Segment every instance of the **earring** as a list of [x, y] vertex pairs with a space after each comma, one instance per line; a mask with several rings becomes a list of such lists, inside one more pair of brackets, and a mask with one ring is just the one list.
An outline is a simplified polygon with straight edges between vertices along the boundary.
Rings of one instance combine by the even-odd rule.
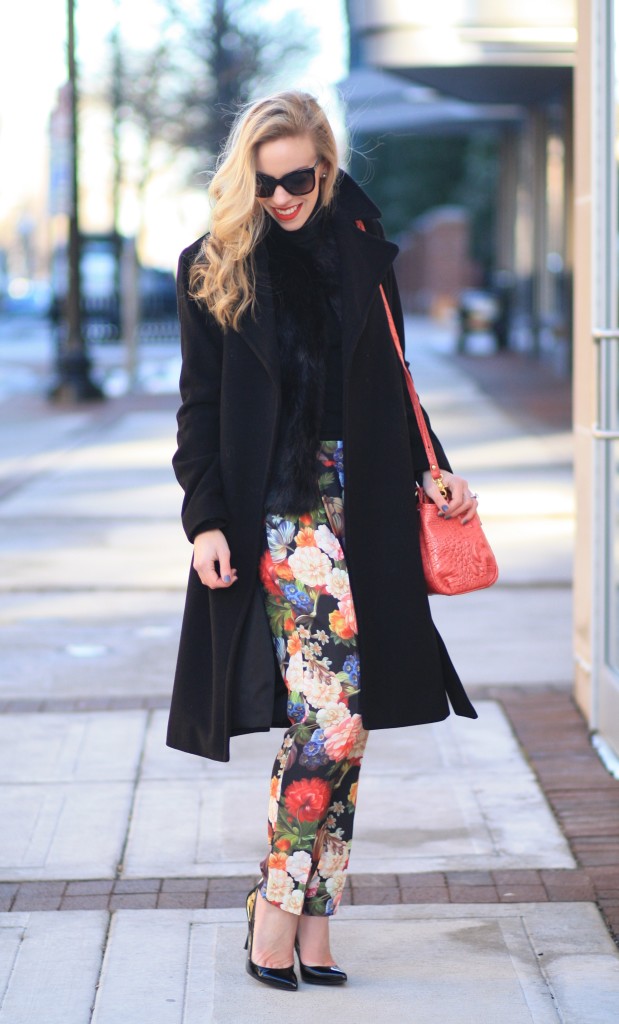
[[322, 173], [324, 174], [321, 174], [321, 179], [326, 179], [326, 173]]

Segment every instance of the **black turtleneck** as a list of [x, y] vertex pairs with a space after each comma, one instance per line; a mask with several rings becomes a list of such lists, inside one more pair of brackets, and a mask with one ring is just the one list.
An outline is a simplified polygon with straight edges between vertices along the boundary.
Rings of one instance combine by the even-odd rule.
[[[325, 327], [326, 341], [324, 401], [320, 423], [320, 440], [337, 440], [343, 437], [343, 379], [341, 321], [341, 282], [338, 278], [327, 291], [325, 307], [326, 317]], [[286, 230], [272, 218], [266, 238], [271, 254], [275, 249], [281, 256], [299, 249], [309, 257], [316, 267], [318, 275], [327, 263], [326, 253], [330, 249], [331, 259], [327, 266], [339, 263], [336, 244], [328, 211], [320, 207], [300, 229]]]

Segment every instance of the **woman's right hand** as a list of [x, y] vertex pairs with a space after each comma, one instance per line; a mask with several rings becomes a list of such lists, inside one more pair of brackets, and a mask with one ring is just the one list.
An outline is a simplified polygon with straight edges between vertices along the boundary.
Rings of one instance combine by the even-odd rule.
[[[218, 529], [212, 529], [199, 534], [194, 539], [193, 565], [202, 583], [212, 589], [226, 588], [232, 585], [237, 579], [237, 571], [230, 566], [230, 550], [223, 532]], [[216, 568], [217, 561], [219, 565], [219, 574]]]

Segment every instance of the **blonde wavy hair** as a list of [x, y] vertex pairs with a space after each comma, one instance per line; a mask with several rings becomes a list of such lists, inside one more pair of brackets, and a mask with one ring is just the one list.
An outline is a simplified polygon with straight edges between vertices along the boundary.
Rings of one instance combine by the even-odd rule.
[[255, 282], [254, 249], [264, 234], [269, 216], [256, 198], [256, 160], [260, 144], [285, 137], [309, 135], [315, 143], [317, 158], [327, 164], [325, 177], [321, 184], [321, 203], [325, 208], [333, 202], [338, 168], [338, 153], [333, 131], [323, 110], [312, 95], [298, 91], [287, 91], [252, 103], [239, 113], [228, 137], [209, 187], [208, 193], [213, 207], [211, 228], [189, 273], [189, 288], [192, 298], [203, 303], [224, 330], [230, 327], [237, 330], [246, 311], [255, 316]]

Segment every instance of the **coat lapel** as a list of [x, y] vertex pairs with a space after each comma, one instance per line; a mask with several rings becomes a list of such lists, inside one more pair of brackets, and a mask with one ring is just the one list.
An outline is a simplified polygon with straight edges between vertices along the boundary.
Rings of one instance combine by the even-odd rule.
[[334, 230], [341, 262], [342, 304], [342, 337], [344, 378], [348, 376], [353, 354], [363, 330], [371, 305], [376, 299], [379, 286], [383, 281], [399, 250], [398, 246], [370, 230], [364, 232], [355, 225], [358, 218], [366, 222], [380, 219], [380, 210], [348, 174], [340, 170], [333, 219]]
[[375, 301], [379, 286], [384, 279], [399, 250], [395, 244], [369, 232], [364, 232], [355, 225], [355, 218], [344, 218], [338, 213], [335, 222], [335, 231], [340, 254], [342, 273], [342, 338], [344, 377], [348, 375], [353, 354], [363, 329], [371, 304]]
[[277, 387], [280, 383], [280, 364], [273, 302], [268, 265], [268, 257], [265, 244], [261, 243], [256, 247], [255, 254], [256, 293], [258, 306], [256, 319], [247, 316], [240, 335], [258, 358]]

